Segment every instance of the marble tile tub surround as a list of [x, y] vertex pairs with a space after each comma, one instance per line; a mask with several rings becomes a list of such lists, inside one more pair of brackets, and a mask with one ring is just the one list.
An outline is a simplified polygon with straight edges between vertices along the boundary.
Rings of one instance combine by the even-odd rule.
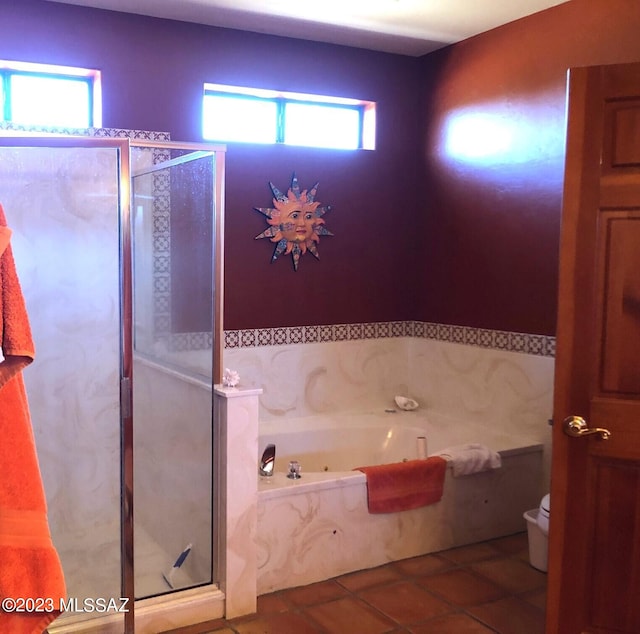
[[245, 387], [260, 387], [264, 390], [260, 400], [260, 422], [280, 421], [321, 414], [335, 414], [354, 411], [363, 412], [379, 410], [389, 406], [394, 395], [407, 393], [408, 377], [407, 361], [410, 342], [408, 338], [394, 339], [379, 339], [303, 344], [291, 344], [245, 348], [226, 349], [224, 353], [224, 366], [239, 371], [241, 385]]
[[[434, 328], [432, 339], [426, 329], [397, 324], [376, 330], [373, 324], [364, 337], [365, 327], [354, 330], [328, 326], [319, 340], [308, 339], [306, 329], [278, 329], [248, 332], [227, 331], [223, 365], [240, 372], [240, 385], [231, 392], [259, 388], [263, 392], [256, 398], [256, 424], [295, 427], [302, 417], [352, 412], [377, 412], [393, 406], [393, 397], [398, 394], [412, 395], [426, 409], [457, 417], [469, 417], [549, 446], [550, 432], [547, 421], [551, 414], [553, 383], [553, 339], [509, 333], [459, 331], [452, 327]], [[258, 505], [258, 517], [253, 517], [250, 488], [241, 486], [239, 490], [247, 492], [245, 512], [238, 513], [249, 535], [260, 526], [253, 548], [247, 549], [245, 540], [242, 555], [228, 547], [227, 557], [243, 561], [260, 594], [278, 586], [292, 558], [285, 556], [287, 548], [274, 547], [271, 542], [282, 533], [282, 508], [268, 508], [269, 504], [282, 505], [290, 502], [277, 497]], [[500, 473], [480, 475], [494, 491], [496, 477], [522, 494], [522, 480], [538, 494], [540, 485], [535, 478], [522, 477], [522, 467], [507, 463]], [[318, 509], [320, 492], [295, 498], [311, 507], [292, 511], [299, 518]], [[256, 473], [255, 464], [245, 449], [235, 464]], [[468, 522], [468, 508], [463, 504], [450, 507], [466, 514], [464, 520], [445, 524], [458, 528]], [[304, 576], [315, 572], [299, 566], [296, 570], [296, 584], [310, 581]], [[348, 487], [339, 489], [342, 496], [354, 494], [362, 505], [366, 496]], [[482, 539], [481, 531], [475, 529], [473, 535], [456, 536], [456, 540]], [[431, 547], [419, 541], [430, 537], [420, 531], [415, 551]], [[257, 455], [257, 428], [247, 435]], [[265, 566], [264, 556], [282, 558], [273, 566]], [[235, 429], [234, 417], [229, 415], [227, 429]], [[407, 556], [406, 553], [385, 553], [384, 557]], [[345, 507], [352, 510], [358, 506], [353, 499]], [[388, 530], [397, 537], [397, 526], [389, 525]], [[362, 517], [370, 518], [365, 509], [358, 507]], [[545, 451], [543, 460], [548, 463], [550, 452]], [[539, 460], [533, 452], [526, 460]], [[337, 539], [343, 533], [328, 531]], [[540, 473], [540, 463], [530, 472]], [[458, 481], [451, 481], [449, 486], [459, 487]], [[438, 518], [434, 526], [446, 525]], [[329, 515], [336, 510], [328, 503]], [[269, 529], [269, 518], [273, 518], [274, 525]], [[256, 568], [251, 555], [257, 555]], [[235, 455], [229, 446], [228, 456]], [[316, 523], [307, 530], [314, 532]], [[437, 512], [433, 506], [427, 513]], [[399, 540], [386, 536], [394, 543]]]
[[471, 420], [544, 444], [544, 482], [549, 478], [551, 430], [548, 424], [552, 409], [555, 340], [549, 337], [417, 322], [392, 322], [384, 324], [362, 324], [272, 329], [256, 331], [227, 331], [223, 365], [239, 372], [242, 387], [259, 387], [264, 391], [260, 398], [259, 416], [261, 427], [277, 421], [295, 427], [299, 418], [349, 412], [379, 412], [394, 405], [393, 396], [406, 395], [416, 399], [422, 409], [446, 415], [455, 420]]
[[404, 512], [373, 515], [368, 512], [365, 478], [338, 478], [330, 488], [300, 487], [286, 488], [287, 495], [263, 495], [269, 491], [262, 490], [258, 497], [257, 538], [257, 593], [261, 595], [275, 590], [309, 584], [349, 572], [375, 567], [387, 563], [520, 532], [525, 524], [521, 510], [534, 506], [540, 500], [539, 483], [541, 453], [538, 447], [520, 451], [505, 452], [501, 469], [457, 478], [447, 472], [442, 500], [438, 503]]
[[412, 342], [408, 361], [409, 371], [408, 393], [426, 408], [427, 412], [434, 411], [445, 414], [454, 420], [469, 421], [488, 427], [505, 435], [514, 435], [542, 443], [544, 447], [543, 468], [543, 481], [548, 485], [550, 480], [551, 432], [549, 421], [552, 415], [553, 401], [554, 358], [424, 339], [417, 339]]
[[218, 507], [219, 519], [218, 548], [221, 560], [218, 564], [221, 588], [225, 594], [225, 618], [256, 612], [257, 603], [257, 553], [256, 544], [257, 526], [258, 480], [256, 460], [258, 449], [258, 405], [259, 389], [238, 389], [216, 385], [214, 391], [214, 420], [218, 421], [220, 432], [218, 452], [227, 459], [216, 460], [216, 476], [219, 480], [219, 495]]

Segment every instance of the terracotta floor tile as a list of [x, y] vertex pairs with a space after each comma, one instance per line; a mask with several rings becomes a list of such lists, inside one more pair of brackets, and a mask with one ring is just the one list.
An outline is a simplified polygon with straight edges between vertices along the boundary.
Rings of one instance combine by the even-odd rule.
[[393, 562], [390, 566], [405, 576], [421, 576], [441, 572], [452, 567], [454, 565], [451, 561], [436, 554], [430, 554]]
[[501, 634], [544, 634], [545, 626], [544, 612], [516, 597], [511, 597], [494, 602], [468, 608], [468, 612]]
[[402, 575], [390, 565], [386, 565], [380, 567], [347, 574], [337, 578], [336, 581], [349, 590], [355, 592], [367, 588], [401, 579]]
[[304, 586], [286, 590], [281, 593], [282, 598], [298, 606], [310, 605], [324, 602], [341, 597], [347, 594], [347, 590], [341, 585], [333, 580], [328, 580]]
[[519, 593], [542, 588], [546, 585], [546, 575], [523, 562], [516, 559], [506, 558], [501, 558], [475, 563], [469, 567], [474, 571], [485, 577], [509, 591], [513, 593]]
[[495, 634], [494, 630], [490, 629], [466, 614], [450, 614], [429, 621], [423, 624], [408, 627], [410, 634]]
[[224, 634], [229, 631], [227, 628], [227, 620], [220, 618], [193, 625], [180, 627], [175, 629], [162, 631], [160, 634], [208, 634], [211, 632], [216, 632], [216, 634], [220, 632]]
[[322, 630], [303, 616], [297, 613], [289, 612], [260, 616], [251, 620], [239, 622], [233, 621], [229, 625], [239, 634], [322, 634]]
[[433, 617], [442, 615], [453, 611], [453, 608], [421, 587], [409, 581], [404, 581], [363, 591], [358, 594], [362, 599], [400, 624], [406, 624], [417, 623]]
[[354, 597], [346, 597], [341, 599], [307, 607], [304, 612], [322, 627], [324, 632], [331, 634], [383, 634], [392, 632], [396, 629], [397, 625], [365, 604]]
[[440, 556], [444, 557], [458, 564], [467, 564], [492, 558], [502, 554], [499, 550], [490, 544], [490, 542], [482, 542], [484, 543], [473, 544], [440, 552]]
[[279, 592], [277, 593], [272, 593], [258, 596], [257, 601], [257, 614], [266, 614], [287, 611], [291, 606], [282, 598], [282, 594]]
[[459, 569], [417, 579], [417, 582], [435, 594], [450, 602], [460, 606], [478, 605], [490, 601], [506, 597], [507, 593], [504, 589], [492, 582], [473, 574], [467, 570]]
[[491, 547], [495, 548], [505, 554], [513, 556], [514, 555], [528, 554], [528, 536], [527, 532], [524, 532], [492, 540], [488, 542]]
[[544, 611], [546, 608], [546, 600], [547, 592], [545, 588], [531, 592], [525, 593], [520, 595], [520, 598], [540, 609]]
[[510, 557], [519, 559], [527, 564], [530, 564], [529, 556], [528, 535], [526, 532], [490, 541], [489, 543], [494, 547]]

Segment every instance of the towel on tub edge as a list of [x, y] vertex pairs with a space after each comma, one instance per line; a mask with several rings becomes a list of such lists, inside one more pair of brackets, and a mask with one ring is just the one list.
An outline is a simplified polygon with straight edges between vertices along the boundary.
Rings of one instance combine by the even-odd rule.
[[483, 445], [479, 444], [470, 443], [447, 448], [435, 454], [443, 458], [452, 465], [453, 473], [455, 477], [496, 469], [501, 467], [501, 458], [500, 454]]
[[439, 456], [435, 456], [430, 458], [382, 465], [359, 467], [355, 469], [365, 473], [367, 480], [368, 512], [374, 514], [383, 513], [389, 513], [413, 509], [438, 502], [442, 498], [447, 461]]

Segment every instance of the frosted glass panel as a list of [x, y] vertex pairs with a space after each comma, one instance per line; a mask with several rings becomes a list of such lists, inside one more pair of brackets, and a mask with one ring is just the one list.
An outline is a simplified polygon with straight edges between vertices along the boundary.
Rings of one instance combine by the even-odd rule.
[[119, 382], [120, 371], [119, 256], [119, 171], [118, 148], [4, 148], [0, 149], [0, 200], [13, 233], [12, 245], [18, 273], [28, 309], [36, 350], [36, 360], [24, 370], [24, 375], [44, 487], [46, 492], [52, 537], [60, 555], [70, 598], [121, 597], [120, 524], [120, 415]]
[[213, 271], [214, 157], [211, 153], [197, 153], [181, 156], [163, 156], [159, 150], [132, 148], [133, 171], [134, 331], [134, 402], [135, 591], [138, 598], [156, 595], [212, 582], [212, 447]]

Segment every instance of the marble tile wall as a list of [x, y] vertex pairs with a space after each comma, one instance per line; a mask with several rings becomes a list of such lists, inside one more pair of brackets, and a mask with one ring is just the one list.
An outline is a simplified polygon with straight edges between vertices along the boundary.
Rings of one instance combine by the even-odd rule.
[[552, 414], [554, 359], [554, 339], [550, 337], [414, 322], [395, 322], [391, 324], [364, 324], [251, 331], [227, 331], [223, 365], [239, 372], [242, 387], [261, 387], [259, 418], [262, 425], [274, 421], [294, 421], [302, 417], [352, 411], [375, 412], [394, 405], [393, 396], [404, 395], [417, 399], [421, 407], [464, 421], [471, 419], [545, 444], [545, 477], [548, 478], [551, 434], [548, 422]]
[[263, 388], [263, 393], [260, 400], [260, 420], [264, 422], [272, 420], [293, 419], [306, 416], [352, 411], [369, 411], [378, 410], [392, 403], [393, 396], [408, 390], [408, 362], [409, 340], [405, 338], [384, 338], [376, 339], [340, 341], [322, 343], [288, 344], [224, 349], [224, 365], [239, 372], [242, 386]]
[[540, 442], [544, 445], [543, 468], [544, 483], [550, 481], [551, 431], [549, 420], [552, 415], [553, 399], [554, 357], [426, 339], [413, 339], [409, 359], [409, 394], [427, 410], [446, 414], [459, 421], [471, 421], [485, 425], [506, 435], [513, 434]]
[[220, 586], [225, 593], [225, 613], [227, 618], [255, 612], [257, 605], [257, 554], [256, 550], [258, 493], [258, 480], [256, 458], [258, 451], [258, 403], [259, 389], [241, 389], [216, 386], [214, 403], [216, 424], [219, 431], [217, 453], [225, 458], [217, 461], [216, 474], [219, 483], [220, 495], [218, 511], [218, 526], [220, 561], [218, 565]]
[[417, 399], [421, 407], [463, 421], [470, 420], [491, 426], [505, 433], [529, 438], [544, 444], [543, 481], [549, 483], [551, 454], [551, 427], [547, 424], [552, 415], [555, 340], [550, 337], [414, 322], [395, 322], [391, 324], [364, 324], [255, 331], [227, 331], [223, 365], [240, 372], [240, 387], [261, 387], [259, 418], [262, 425], [277, 421], [294, 426], [299, 418], [343, 412], [377, 412], [394, 405], [394, 395], [404, 395]]

